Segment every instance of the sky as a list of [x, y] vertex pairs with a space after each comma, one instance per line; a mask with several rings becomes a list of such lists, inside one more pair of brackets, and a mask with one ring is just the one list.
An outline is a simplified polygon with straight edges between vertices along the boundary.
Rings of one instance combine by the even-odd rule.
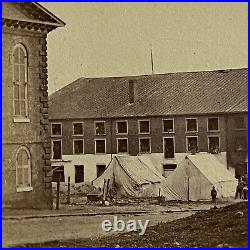
[[48, 36], [48, 59], [49, 81], [49, 94], [81, 77], [97, 77], [143, 75], [152, 74], [151, 63], [151, 47], [154, 61], [154, 74], [187, 71], [194, 71], [239, 68], [247, 67], [248, 63], [248, 7], [246, 3], [114, 3], [45, 2], [41, 4], [65, 22], [66, 26], [52, 31]]

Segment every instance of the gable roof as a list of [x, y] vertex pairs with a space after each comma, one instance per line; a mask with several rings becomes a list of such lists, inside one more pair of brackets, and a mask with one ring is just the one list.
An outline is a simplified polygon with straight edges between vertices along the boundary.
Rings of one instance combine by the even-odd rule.
[[[49, 98], [49, 111], [50, 119], [72, 119], [95, 118], [110, 118], [160, 116], [198, 114], [203, 114], [243, 112], [247, 112], [248, 94], [248, 69], [233, 69], [228, 70], [193, 72], [186, 72], [139, 76], [123, 77], [91, 78], [81, 78], [52, 94]], [[133, 104], [129, 104], [129, 80], [134, 80], [134, 86], [135, 100]]]
[[232, 181], [236, 181], [236, 180], [233, 174], [221, 163], [218, 160], [214, 155], [206, 153], [199, 153], [201, 154], [189, 155], [185, 157], [190, 160], [195, 167], [213, 184], [216, 184], [220, 182]]
[[16, 26], [25, 27], [25, 25], [32, 24], [43, 25], [50, 26], [51, 30], [57, 27], [61, 27], [65, 26], [65, 23], [48, 10], [38, 3], [34, 2], [4, 2], [2, 8], [3, 6], [2, 15], [2, 23], [5, 24], [10, 27], [12, 25], [16, 27]]

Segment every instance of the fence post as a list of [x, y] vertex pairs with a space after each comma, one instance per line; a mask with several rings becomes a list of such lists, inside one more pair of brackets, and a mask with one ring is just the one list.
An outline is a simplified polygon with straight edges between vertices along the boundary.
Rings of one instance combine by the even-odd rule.
[[67, 204], [70, 204], [70, 175], [68, 178], [68, 186], [67, 199]]
[[56, 205], [56, 210], [59, 210], [59, 205], [60, 195], [59, 191], [60, 193], [60, 181], [57, 181], [57, 190]]

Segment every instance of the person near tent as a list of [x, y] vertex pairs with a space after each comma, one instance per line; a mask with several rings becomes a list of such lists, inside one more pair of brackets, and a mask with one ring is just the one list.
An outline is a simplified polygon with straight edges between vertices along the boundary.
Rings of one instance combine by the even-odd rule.
[[246, 200], [248, 199], [248, 188], [246, 183], [245, 182], [243, 189], [243, 199]]
[[216, 204], [217, 191], [216, 190], [214, 186], [213, 185], [211, 192], [212, 202]]
[[239, 178], [238, 184], [236, 188], [235, 200], [236, 199], [238, 198], [239, 195], [240, 200], [242, 198], [243, 188], [243, 184], [241, 180]]

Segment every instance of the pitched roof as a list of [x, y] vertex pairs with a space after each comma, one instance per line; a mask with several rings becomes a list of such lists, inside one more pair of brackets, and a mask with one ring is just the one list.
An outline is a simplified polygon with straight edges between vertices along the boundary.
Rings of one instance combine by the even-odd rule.
[[[72, 119], [95, 118], [130, 117], [161, 116], [176, 115], [199, 114], [206, 114], [230, 112], [246, 112], [248, 100], [248, 69], [234, 69], [228, 70], [193, 72], [186, 72], [139, 76], [123, 77], [91, 78], [81, 78], [52, 94], [49, 99], [49, 109], [50, 119]], [[129, 103], [129, 80], [134, 80], [135, 101], [133, 104]]]
[[12, 25], [19, 25], [23, 26], [30, 23], [40, 25], [46, 25], [51, 27], [51, 30], [57, 27], [61, 27], [65, 26], [65, 23], [48, 10], [38, 3], [34, 2], [4, 2], [3, 4], [2, 21], [4, 25], [6, 23], [9, 27]]

